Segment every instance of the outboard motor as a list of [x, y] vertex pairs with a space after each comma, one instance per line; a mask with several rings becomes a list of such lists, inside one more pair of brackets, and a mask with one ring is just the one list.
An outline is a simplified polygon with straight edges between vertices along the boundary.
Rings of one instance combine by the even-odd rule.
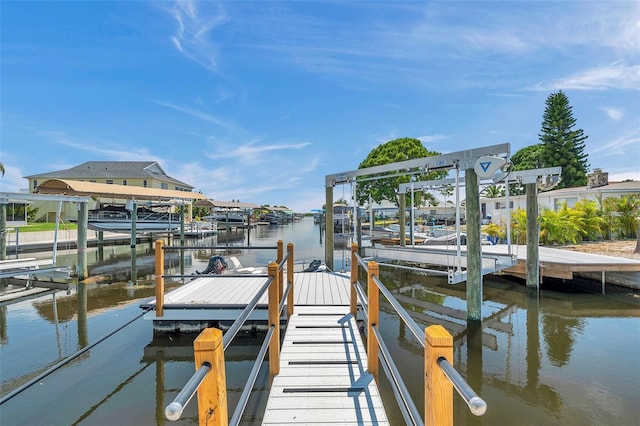
[[210, 257], [208, 265], [206, 269], [202, 272], [196, 271], [197, 275], [204, 274], [222, 274], [227, 268], [228, 270], [228, 265], [224, 257], [219, 255]]

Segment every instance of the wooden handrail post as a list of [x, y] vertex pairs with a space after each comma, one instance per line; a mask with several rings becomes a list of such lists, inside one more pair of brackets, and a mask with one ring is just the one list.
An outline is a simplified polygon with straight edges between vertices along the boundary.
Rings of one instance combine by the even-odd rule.
[[438, 364], [438, 359], [444, 357], [453, 366], [453, 339], [449, 332], [441, 325], [432, 325], [425, 329], [425, 425], [453, 426], [453, 386], [450, 380], [446, 376]]
[[269, 287], [268, 294], [268, 314], [269, 326], [274, 326], [275, 329], [269, 345], [269, 364], [270, 378], [278, 374], [279, 374], [280, 366], [280, 329], [279, 306], [279, 277], [278, 264], [272, 261], [268, 266], [268, 274], [273, 280]]
[[[277, 261], [278, 265], [281, 263], [284, 258], [284, 247], [283, 242], [282, 240], [278, 240], [277, 245]], [[283, 294], [284, 278], [283, 269], [279, 269], [279, 276], [278, 283], [279, 283], [278, 290], [279, 288], [278, 298], [281, 299]]]
[[155, 286], [156, 308], [156, 317], [163, 317], [164, 291], [164, 264], [163, 241], [159, 238], [155, 243]]
[[378, 277], [379, 266], [377, 262], [371, 261], [368, 264], [368, 280], [367, 284], [368, 306], [368, 322], [367, 345], [367, 362], [369, 371], [374, 377], [377, 384], [378, 382], [378, 366], [379, 362], [378, 351], [378, 342], [372, 330], [373, 327], [378, 325], [379, 315], [379, 290], [372, 277]]
[[350, 278], [351, 276], [350, 295], [350, 312], [356, 319], [357, 315], [357, 294], [355, 286], [358, 281], [358, 262], [356, 256], [358, 249], [358, 244], [353, 243], [351, 249], [351, 271]]
[[228, 426], [228, 417], [225, 364], [223, 342], [223, 334], [221, 330], [213, 328], [208, 328], [203, 330], [200, 334], [194, 341], [194, 346], [195, 366], [197, 371], [203, 363], [207, 362], [211, 365], [211, 369], [200, 385], [197, 392], [198, 402], [198, 411], [199, 425], [218, 426]]
[[290, 317], [294, 312], [294, 285], [293, 287], [294, 279], [294, 247], [293, 243], [288, 243], [287, 248], [288, 257], [287, 264], [287, 283], [290, 287], [287, 299], [287, 316]]

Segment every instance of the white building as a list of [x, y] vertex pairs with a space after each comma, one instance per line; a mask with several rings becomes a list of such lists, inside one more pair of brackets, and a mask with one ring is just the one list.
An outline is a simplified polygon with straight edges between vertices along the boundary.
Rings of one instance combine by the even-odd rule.
[[[538, 201], [539, 209], [547, 209], [558, 210], [566, 203], [568, 207], [573, 207], [580, 200], [585, 199], [595, 201], [602, 200], [609, 197], [618, 197], [631, 194], [640, 194], [640, 181], [608, 182], [608, 174], [600, 169], [594, 169], [594, 172], [588, 175], [588, 186], [566, 188], [538, 193]], [[506, 204], [506, 197], [486, 198], [480, 198], [480, 208], [484, 218], [490, 217], [493, 223], [505, 223], [511, 211], [518, 209], [526, 209], [526, 195], [509, 196], [509, 210]]]

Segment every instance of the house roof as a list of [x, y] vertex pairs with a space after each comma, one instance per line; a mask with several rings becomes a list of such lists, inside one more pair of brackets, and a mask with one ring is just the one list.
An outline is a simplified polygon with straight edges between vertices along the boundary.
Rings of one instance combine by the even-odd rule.
[[153, 161], [89, 161], [68, 169], [26, 176], [24, 177], [28, 179], [70, 179], [74, 180], [111, 178], [120, 179], [157, 179], [187, 188], [193, 189], [194, 187], [171, 177], [167, 175], [157, 162]]
[[177, 200], [199, 200], [206, 199], [206, 195], [190, 191], [167, 190], [155, 188], [148, 188], [137, 186], [131, 186], [99, 183], [61, 179], [50, 179], [41, 183], [34, 192], [42, 194], [73, 195], [109, 198], [164, 201]]

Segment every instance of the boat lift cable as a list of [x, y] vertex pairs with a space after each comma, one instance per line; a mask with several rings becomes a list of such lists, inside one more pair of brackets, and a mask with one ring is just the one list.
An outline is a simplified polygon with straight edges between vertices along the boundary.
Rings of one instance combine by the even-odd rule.
[[66, 358], [60, 361], [45, 371], [1, 398], [0, 399], [0, 406], [25, 390], [46, 377], [86, 352], [132, 323], [146, 314], [150, 310], [154, 308], [153, 306], [145, 309], [143, 312], [95, 342], [83, 348]]

